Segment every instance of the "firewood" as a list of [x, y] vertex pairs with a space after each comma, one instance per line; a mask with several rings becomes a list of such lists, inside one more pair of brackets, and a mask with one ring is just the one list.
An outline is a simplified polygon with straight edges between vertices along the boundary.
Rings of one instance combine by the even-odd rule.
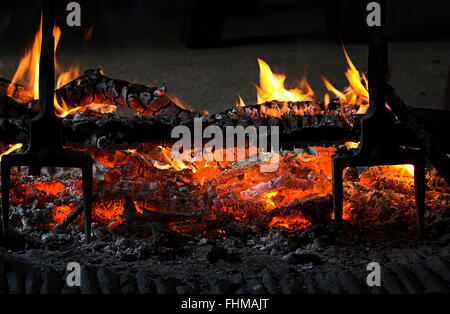
[[85, 106], [91, 104], [104, 104], [131, 108], [145, 115], [168, 114], [177, 116], [182, 113], [187, 114], [191, 112], [181, 107], [171, 101], [167, 95], [165, 87], [150, 87], [139, 84], [135, 84], [122, 80], [110, 78], [103, 75], [100, 69], [96, 70], [87, 70], [83, 72], [81, 76], [60, 88], [56, 92], [58, 103], [64, 102], [72, 107]]
[[[33, 91], [21, 85], [17, 84], [12, 84], [11, 86], [11, 82], [3, 78], [0, 78], [0, 92], [5, 94], [13, 98], [17, 101], [22, 104], [26, 104], [34, 101], [34, 96]], [[9, 88], [11, 90], [11, 94], [7, 94]]]
[[0, 119], [17, 118], [23, 118], [30, 119], [36, 115], [37, 111], [32, 108], [27, 106], [28, 105], [21, 104], [17, 102], [13, 99], [1, 91], [0, 92]]

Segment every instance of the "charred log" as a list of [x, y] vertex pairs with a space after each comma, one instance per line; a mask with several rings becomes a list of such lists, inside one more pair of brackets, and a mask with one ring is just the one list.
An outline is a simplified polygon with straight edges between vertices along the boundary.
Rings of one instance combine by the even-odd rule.
[[174, 116], [183, 115], [189, 116], [191, 112], [173, 103], [167, 95], [165, 87], [150, 87], [139, 84], [135, 84], [122, 80], [110, 78], [103, 75], [100, 69], [95, 70], [85, 70], [81, 76], [57, 90], [56, 95], [59, 104], [64, 102], [72, 107], [85, 106], [91, 104], [104, 104], [131, 108], [144, 115], [162, 115], [166, 114]]
[[[194, 119], [181, 120], [181, 118], [164, 115], [146, 116], [126, 118], [117, 118], [110, 114], [106, 114], [100, 117], [83, 115], [62, 119], [63, 140], [66, 145], [74, 144], [99, 145], [99, 148], [115, 145], [157, 141], [170, 143], [176, 140], [171, 138], [171, 133], [173, 128], [180, 125], [186, 125], [194, 134]], [[331, 116], [317, 115], [315, 116], [288, 116], [281, 119], [272, 117], [264, 118], [249, 118], [239, 119], [203, 117], [203, 129], [210, 125], [215, 125], [225, 130], [227, 126], [255, 126], [258, 130], [259, 126], [269, 126], [268, 131], [270, 136], [270, 126], [279, 126], [280, 143], [299, 145], [328, 145], [341, 144], [347, 141], [358, 141], [358, 133], [357, 122], [353, 128], [349, 126], [338, 116]], [[0, 120], [0, 137], [6, 142], [15, 143], [19, 142], [27, 143], [29, 135], [29, 122], [25, 119]]]

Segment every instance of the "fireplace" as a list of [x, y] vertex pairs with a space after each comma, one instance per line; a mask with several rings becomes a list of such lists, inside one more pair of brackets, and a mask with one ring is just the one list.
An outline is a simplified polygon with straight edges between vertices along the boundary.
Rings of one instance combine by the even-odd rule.
[[[274, 73], [265, 61], [258, 59], [260, 74], [256, 104], [249, 105], [239, 96], [236, 105], [227, 110], [212, 114], [193, 109], [169, 94], [170, 86], [150, 86], [110, 77], [107, 69], [97, 69], [61, 71], [54, 57], [61, 31], [54, 22], [53, 2], [45, 0], [40, 30], [12, 80], [0, 78], [2, 209], [2, 256], [0, 274], [8, 293], [122, 293], [126, 294], [247, 293], [401, 293], [448, 292], [450, 265], [442, 247], [448, 247], [450, 198], [450, 147], [447, 137], [450, 111], [414, 108], [405, 104], [391, 85], [387, 42], [381, 26], [369, 29], [368, 73], [358, 71], [342, 43], [347, 66], [348, 87], [339, 90], [323, 76], [326, 94], [319, 100], [305, 78], [293, 90], [285, 87], [286, 76]], [[359, 266], [370, 262], [387, 265], [383, 273], [385, 285], [372, 287], [365, 284], [366, 269]], [[81, 285], [70, 286], [65, 282], [71, 273], [65, 266], [72, 262], [81, 264]], [[29, 72], [31, 85], [19, 83]], [[355, 263], [353, 255], [362, 248], [367, 249], [367, 256], [359, 252]], [[183, 158], [174, 158], [174, 146]], [[383, 252], [383, 260], [377, 260], [377, 252]]]

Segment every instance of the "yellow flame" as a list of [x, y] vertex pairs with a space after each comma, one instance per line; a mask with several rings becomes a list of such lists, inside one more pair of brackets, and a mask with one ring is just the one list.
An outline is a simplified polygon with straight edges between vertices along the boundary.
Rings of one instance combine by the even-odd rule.
[[286, 76], [282, 74], [276, 74], [272, 72], [268, 64], [264, 61], [258, 58], [258, 62], [260, 70], [260, 86], [256, 86], [257, 92], [257, 100], [260, 104], [265, 102], [274, 100], [283, 101], [309, 101], [313, 100], [314, 93], [304, 77], [302, 79], [298, 88], [287, 90], [284, 85], [286, 78]]
[[353, 149], [358, 147], [359, 143], [360, 142], [346, 142], [345, 144], [348, 150], [349, 149]]
[[272, 199], [274, 197], [279, 193], [276, 191], [272, 191], [274, 192], [269, 192], [264, 194], [261, 196], [261, 200], [263, 200], [266, 204], [267, 206], [271, 208], [276, 207], [276, 205]]
[[236, 107], [244, 107], [246, 106], [245, 102], [244, 102], [239, 94], [237, 94], [238, 98], [238, 101], [236, 103]]
[[[260, 81], [259, 86], [256, 86], [257, 94], [257, 103], [262, 104], [269, 101], [293, 102], [298, 101], [314, 101], [314, 93], [304, 76], [301, 80], [297, 89], [286, 89], [284, 84], [286, 79], [286, 75], [273, 73], [269, 65], [261, 59], [257, 59], [260, 70]], [[349, 85], [341, 91], [334, 87], [326, 78], [322, 76], [323, 82], [327, 90], [339, 98], [341, 105], [359, 105], [358, 113], [363, 114], [368, 110], [369, 94], [367, 89], [368, 83], [367, 78], [363, 73], [358, 71], [351, 60], [343, 44], [342, 46], [345, 57], [347, 61], [348, 65], [345, 75], [349, 83]], [[268, 108], [261, 108], [263, 115], [279, 117], [290, 110], [285, 104], [282, 109]], [[330, 102], [330, 96], [328, 93], [324, 95], [324, 103], [326, 111]], [[239, 101], [235, 104], [238, 106], [246, 105], [238, 94]], [[303, 114], [302, 109], [291, 109], [297, 114]]]
[[9, 145], [9, 149], [5, 152], [0, 154], [0, 162], [2, 158], [5, 155], [7, 155], [18, 149], [19, 149], [23, 146], [22, 143], [18, 143], [18, 144]]

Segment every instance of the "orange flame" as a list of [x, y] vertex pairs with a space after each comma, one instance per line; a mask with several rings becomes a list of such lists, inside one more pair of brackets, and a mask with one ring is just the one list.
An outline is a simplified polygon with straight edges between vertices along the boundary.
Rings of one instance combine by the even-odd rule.
[[[39, 99], [39, 67], [41, 50], [42, 32], [42, 15], [39, 30], [36, 34], [30, 49], [27, 49], [23, 58], [22, 58], [10, 84], [7, 91], [7, 96], [12, 96], [14, 91], [14, 85], [20, 80], [24, 80], [23, 84], [32, 90], [34, 99]], [[60, 74], [57, 81], [57, 88], [61, 87], [79, 75], [78, 67], [74, 67]], [[80, 107], [74, 108], [69, 108], [69, 106], [62, 101], [62, 104], [59, 104], [55, 96], [54, 99], [55, 112], [58, 117], [64, 117], [81, 109]], [[53, 34], [55, 38], [54, 45], [54, 52], [56, 52], [61, 36], [61, 29], [54, 25]], [[55, 57], [55, 70], [60, 71], [58, 64]]]
[[41, 51], [42, 31], [42, 15], [41, 17], [40, 26], [32, 44], [31, 48], [26, 50], [24, 57], [22, 58], [10, 84], [7, 91], [7, 96], [12, 96], [14, 89], [14, 85], [20, 80], [25, 79], [24, 85], [28, 87], [32, 87], [34, 98], [38, 100], [39, 94], [39, 60]]

